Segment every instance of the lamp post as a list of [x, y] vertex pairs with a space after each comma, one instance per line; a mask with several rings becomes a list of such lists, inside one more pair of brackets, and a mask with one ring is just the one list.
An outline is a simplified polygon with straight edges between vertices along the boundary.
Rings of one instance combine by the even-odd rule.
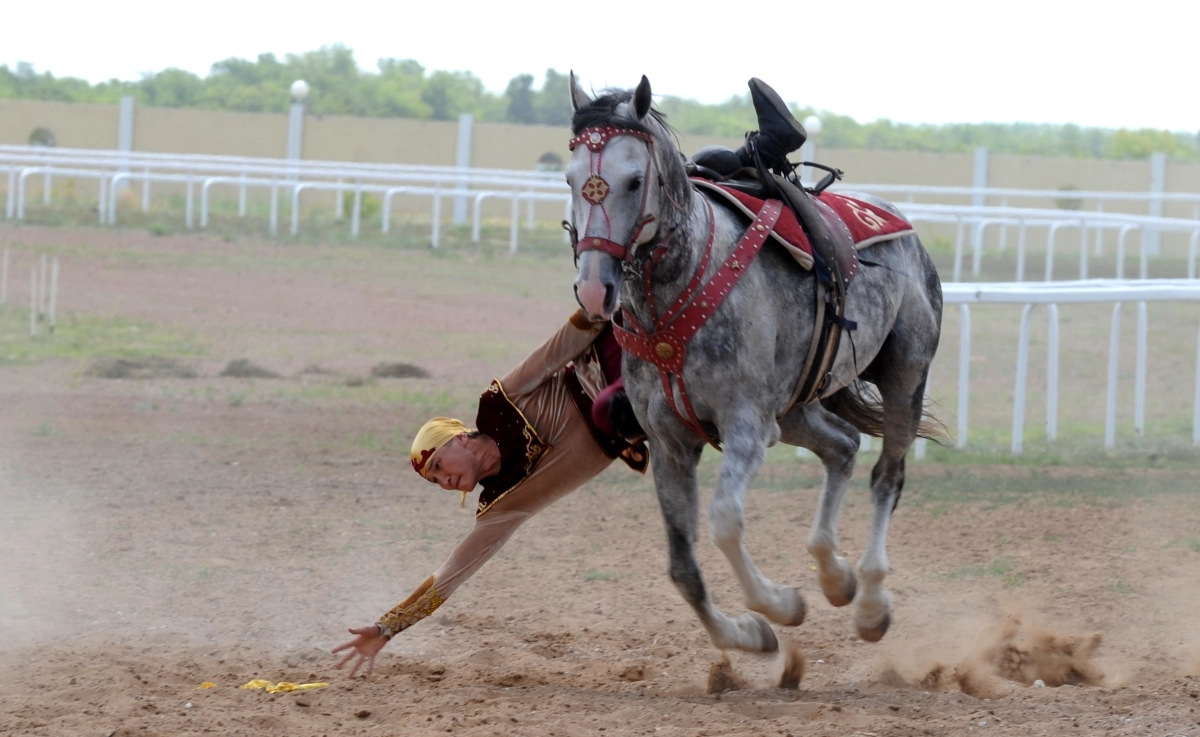
[[[802, 122], [807, 134], [807, 139], [801, 150], [801, 161], [816, 161], [817, 149], [815, 139], [822, 129], [822, 122], [820, 118], [815, 115], [809, 115]], [[809, 170], [806, 167], [805, 174], [807, 175]], [[802, 176], [802, 179], [807, 179], [807, 176]]]

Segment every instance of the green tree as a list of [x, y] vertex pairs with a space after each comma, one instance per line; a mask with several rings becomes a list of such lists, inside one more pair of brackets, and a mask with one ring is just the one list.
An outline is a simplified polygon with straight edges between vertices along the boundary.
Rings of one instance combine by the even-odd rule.
[[534, 123], [537, 119], [534, 107], [534, 94], [532, 89], [534, 78], [531, 74], [521, 74], [511, 79], [504, 94], [508, 100], [507, 115], [507, 121], [526, 124]]
[[547, 69], [543, 86], [537, 97], [536, 104], [537, 110], [536, 119], [538, 123], [549, 125], [566, 126], [570, 124], [573, 114], [569, 93], [569, 78], [567, 74], [562, 74], [551, 68]]
[[[412, 59], [382, 59], [374, 71], [360, 70], [351, 49], [339, 44], [281, 58], [265, 53], [253, 59], [230, 58], [215, 62], [205, 78], [176, 68], [150, 73], [135, 81], [110, 80], [93, 85], [84, 80], [38, 72], [31, 63], [19, 62], [12, 68], [0, 64], [0, 99], [25, 99], [114, 104], [124, 95], [134, 95], [142, 105], [285, 113], [291, 103], [290, 84], [304, 78], [312, 88], [307, 103], [312, 113], [323, 114], [451, 120], [463, 113], [472, 113], [478, 120], [567, 125], [571, 117], [567, 75], [548, 68], [540, 91], [533, 88], [534, 76], [525, 73], [512, 78], [504, 95], [487, 92], [479, 79], [469, 72], [428, 71]], [[883, 119], [864, 123], [827, 111], [820, 112], [824, 128], [819, 137], [819, 149], [839, 148], [907, 151], [966, 152], [983, 145], [995, 153], [1086, 158], [1145, 158], [1160, 150], [1177, 161], [1200, 161], [1200, 134], [1147, 129], [1123, 130], [1032, 123], [913, 125]], [[757, 125], [749, 94], [740, 94], [714, 106], [668, 95], [658, 102], [673, 128], [684, 133], [739, 138]], [[816, 112], [813, 108], [793, 106], [793, 114], [800, 120]]]
[[196, 75], [187, 71], [173, 68], [169, 68], [155, 74], [143, 76], [140, 86], [143, 101], [148, 105], [166, 107], [187, 107], [196, 106], [200, 98], [203, 85], [202, 80]]
[[438, 120], [452, 120], [464, 113], [475, 113], [480, 107], [480, 101], [484, 93], [482, 82], [472, 74], [465, 72], [436, 71], [429, 76], [422, 91], [421, 100], [430, 107], [432, 118]]

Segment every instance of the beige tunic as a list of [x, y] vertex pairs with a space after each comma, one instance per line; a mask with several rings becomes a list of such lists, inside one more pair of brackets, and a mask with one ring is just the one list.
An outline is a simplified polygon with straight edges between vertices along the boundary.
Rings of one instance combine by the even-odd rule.
[[520, 410], [541, 439], [550, 446], [530, 474], [478, 513], [473, 531], [458, 544], [447, 560], [409, 598], [382, 617], [378, 623], [385, 636], [404, 630], [429, 615], [503, 546], [517, 528], [537, 512], [582, 485], [609, 465], [613, 460], [600, 448], [566, 388], [564, 368], [573, 360], [584, 391], [592, 397], [605, 386], [603, 375], [592, 358], [591, 346], [605, 323], [591, 323], [578, 312], [571, 320], [498, 382], [510, 401]]

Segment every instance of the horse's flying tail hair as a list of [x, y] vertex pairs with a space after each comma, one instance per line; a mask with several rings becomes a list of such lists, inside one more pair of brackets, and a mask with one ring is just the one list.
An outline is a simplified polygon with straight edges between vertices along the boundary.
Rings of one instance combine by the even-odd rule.
[[[824, 408], [852, 424], [860, 433], [876, 437], [882, 437], [884, 428], [884, 413], [882, 403], [878, 393], [874, 386], [866, 382], [856, 381], [820, 401]], [[924, 410], [916, 432], [918, 436], [940, 443], [949, 438], [949, 430], [942, 421], [927, 410]]]

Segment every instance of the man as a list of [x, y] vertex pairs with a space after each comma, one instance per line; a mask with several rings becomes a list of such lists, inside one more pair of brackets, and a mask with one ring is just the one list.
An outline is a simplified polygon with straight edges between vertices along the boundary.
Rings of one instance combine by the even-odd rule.
[[432, 614], [452, 593], [500, 549], [518, 527], [537, 512], [587, 482], [617, 458], [643, 473], [649, 457], [643, 441], [628, 442], [618, 432], [640, 436], [619, 379], [621, 354], [607, 322], [593, 323], [580, 310], [558, 331], [503, 378], [494, 380], [481, 397], [474, 431], [455, 418], [434, 418], [423, 426], [413, 441], [410, 457], [414, 470], [430, 482], [466, 495], [482, 483], [474, 528], [456, 547], [447, 560], [406, 599], [373, 624], [348, 630], [356, 638], [337, 647], [332, 652], [349, 651], [335, 666], [339, 669], [352, 660], [351, 678], [365, 662], [369, 676], [376, 655], [392, 637]]

